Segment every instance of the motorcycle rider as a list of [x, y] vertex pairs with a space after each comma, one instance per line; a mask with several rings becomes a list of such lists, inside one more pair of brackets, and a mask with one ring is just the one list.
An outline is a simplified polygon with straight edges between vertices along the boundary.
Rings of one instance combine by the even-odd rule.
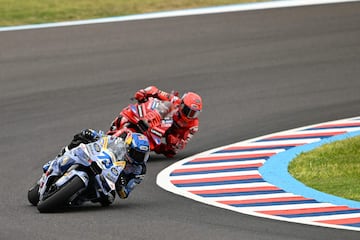
[[[106, 135], [101, 132], [98, 132], [92, 129], [86, 129], [75, 135], [70, 144], [64, 148], [54, 161], [60, 159], [69, 158], [79, 157], [92, 158], [96, 158], [96, 154], [89, 156], [90, 154], [99, 152], [101, 149], [105, 148], [111, 152], [107, 155], [111, 156], [111, 160], [114, 166], [118, 168], [118, 166], [121, 161], [125, 161], [126, 163], [125, 167], [115, 182], [115, 187], [119, 197], [123, 199], [127, 198], [136, 185], [140, 184], [146, 173], [146, 166], [150, 151], [149, 141], [146, 136], [138, 133], [124, 132], [123, 136], [117, 137]], [[112, 196], [107, 196], [109, 203], [114, 202], [115, 193], [112, 193]], [[44, 173], [46, 172], [51, 164], [51, 161], [43, 166]], [[89, 152], [84, 151], [84, 145], [88, 151]]]
[[[175, 110], [173, 116], [173, 125], [165, 132], [165, 143], [162, 143], [156, 146], [155, 152], [159, 154], [164, 154], [165, 156], [170, 158], [176, 155], [180, 150], [184, 149], [187, 144], [196, 132], [198, 132], [199, 122], [198, 116], [202, 110], [202, 98], [197, 94], [193, 92], [186, 92], [180, 99], [178, 92], [174, 92], [168, 93], [159, 89], [153, 85], [146, 88], [138, 90], [135, 94], [134, 97], [139, 103], [146, 102], [150, 96], [164, 101], [170, 101], [174, 106]], [[122, 116], [120, 115], [115, 118], [110, 127], [110, 132], [120, 129]]]

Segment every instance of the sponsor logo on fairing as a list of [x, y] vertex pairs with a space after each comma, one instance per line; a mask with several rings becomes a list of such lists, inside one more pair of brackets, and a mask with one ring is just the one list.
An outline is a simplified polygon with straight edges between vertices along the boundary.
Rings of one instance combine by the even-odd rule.
[[100, 144], [95, 143], [94, 146], [94, 148], [96, 152], [100, 152], [101, 148], [99, 145]]
[[119, 175], [119, 171], [114, 167], [112, 169], [111, 167], [111, 171], [114, 175], [118, 176]]
[[144, 115], [143, 114], [143, 110], [141, 105], [140, 104], [137, 108], [139, 116], [139, 117], [143, 117]]
[[159, 106], [159, 102], [157, 101], [153, 101], [151, 107], [151, 109], [155, 109]]
[[162, 133], [154, 129], [151, 129], [151, 133], [152, 133], [160, 137], [162, 137]]

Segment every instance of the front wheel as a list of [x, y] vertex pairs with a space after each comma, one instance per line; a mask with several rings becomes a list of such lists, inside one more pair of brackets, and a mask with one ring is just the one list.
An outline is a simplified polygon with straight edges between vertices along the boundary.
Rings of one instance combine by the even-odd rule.
[[42, 213], [55, 211], [57, 209], [65, 205], [69, 199], [85, 187], [85, 184], [80, 177], [76, 176], [73, 178], [68, 182], [60, 188], [58, 189], [48, 197], [44, 200], [40, 201], [37, 206], [38, 210]]
[[38, 204], [39, 200], [39, 185], [37, 182], [35, 185], [31, 187], [28, 191], [28, 201], [34, 206], [36, 206]]

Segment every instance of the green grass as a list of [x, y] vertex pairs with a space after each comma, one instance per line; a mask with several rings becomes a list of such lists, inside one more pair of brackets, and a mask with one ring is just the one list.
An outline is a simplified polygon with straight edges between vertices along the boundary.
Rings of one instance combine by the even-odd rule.
[[360, 137], [355, 137], [327, 144], [308, 152], [299, 154], [294, 160], [290, 162], [288, 170], [291, 175], [308, 186], [317, 190], [337, 196], [357, 201], [360, 201]]
[[159, 11], [183, 9], [203, 7], [252, 2], [262, 2], [254, 0], [0, 0], [0, 26], [11, 26], [29, 24], [47, 23], [51, 22], [81, 20], [115, 16], [120, 16], [133, 14], [155, 12]]

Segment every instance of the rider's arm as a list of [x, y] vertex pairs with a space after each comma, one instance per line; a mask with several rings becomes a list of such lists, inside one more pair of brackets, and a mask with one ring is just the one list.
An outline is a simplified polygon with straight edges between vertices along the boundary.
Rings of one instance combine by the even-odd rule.
[[78, 146], [82, 143], [86, 144], [89, 143], [97, 141], [103, 134], [103, 132], [101, 131], [96, 131], [92, 129], [88, 128], [90, 129], [85, 129], [79, 133], [75, 134], [73, 137], [72, 141], [66, 146], [62, 148], [57, 156], [59, 157], [63, 155], [66, 152]]
[[97, 141], [101, 136], [103, 134], [100, 132], [98, 132], [92, 129], [84, 129], [84, 130], [74, 136], [72, 140], [69, 145], [65, 147], [65, 151], [70, 150], [75, 147], [79, 145], [80, 143], [84, 143], [85, 144]]
[[154, 86], [149, 86], [148, 88], [138, 90], [133, 97], [140, 102], [144, 102], [148, 99], [146, 98], [152, 97], [157, 98], [163, 101], [169, 101], [174, 102], [178, 99], [179, 99], [176, 95], [176, 94], [166, 92], [161, 90]]
[[124, 199], [128, 197], [130, 193], [136, 186], [137, 185], [141, 183], [146, 173], [146, 165], [138, 165], [133, 173], [125, 174], [123, 171], [120, 175], [116, 183], [115, 182], [116, 190], [120, 198]]

